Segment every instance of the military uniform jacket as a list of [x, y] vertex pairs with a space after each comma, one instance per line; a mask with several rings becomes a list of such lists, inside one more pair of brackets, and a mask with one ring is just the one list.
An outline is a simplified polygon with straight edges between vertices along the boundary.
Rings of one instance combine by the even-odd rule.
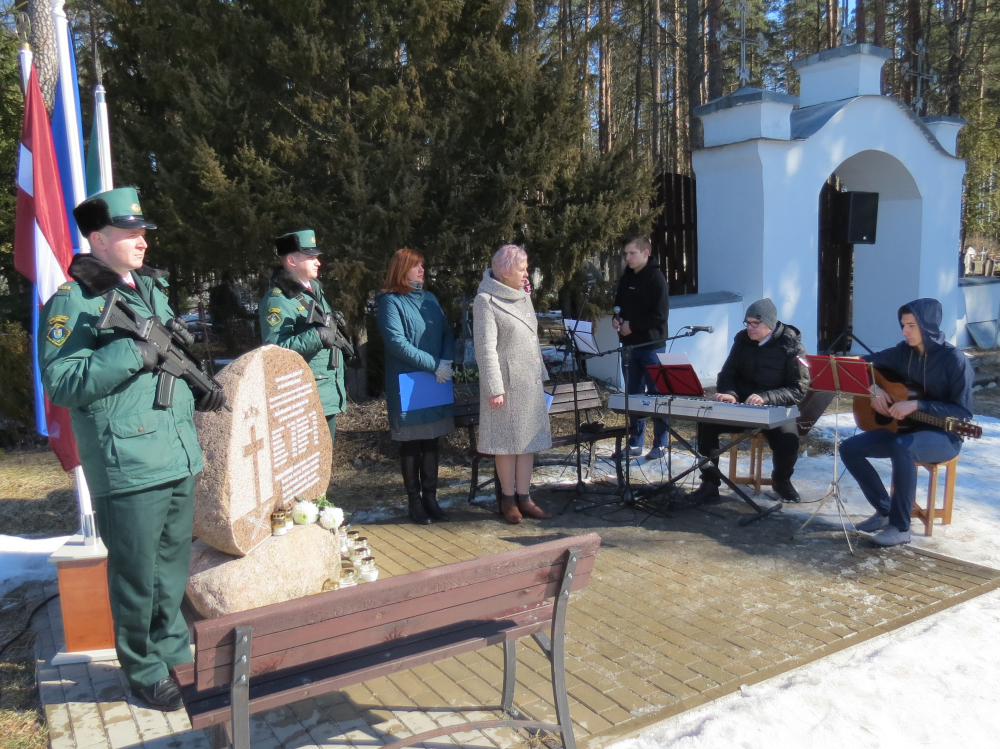
[[310, 301], [315, 301], [323, 315], [332, 311], [323, 294], [322, 287], [317, 280], [312, 280], [308, 290], [285, 269], [278, 267], [272, 276], [271, 285], [259, 306], [260, 326], [264, 343], [277, 345], [295, 351], [307, 361], [314, 376], [325, 415], [329, 416], [341, 413], [346, 409], [346, 393], [344, 381], [344, 357], [342, 353], [338, 367], [329, 367], [330, 351], [324, 348], [315, 325], [307, 324], [307, 306]]
[[68, 408], [80, 459], [91, 492], [96, 496], [135, 492], [194, 475], [202, 470], [203, 463], [193, 420], [194, 399], [187, 384], [179, 380], [175, 386], [172, 407], [164, 409], [153, 406], [159, 373], [142, 372], [142, 361], [134, 341], [122, 332], [95, 330], [109, 290], [116, 289], [141, 316], [157, 315], [164, 321], [174, 316], [163, 290], [167, 286], [159, 271], [145, 268], [132, 274], [138, 286], [133, 290], [114, 270], [90, 254], [75, 255], [68, 272], [75, 281], [60, 286], [41, 312], [37, 337], [42, 384], [52, 404]]

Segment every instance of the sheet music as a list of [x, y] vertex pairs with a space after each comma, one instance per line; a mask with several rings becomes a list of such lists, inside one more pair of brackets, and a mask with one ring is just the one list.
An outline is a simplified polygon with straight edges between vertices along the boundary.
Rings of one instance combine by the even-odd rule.
[[564, 321], [564, 326], [567, 331], [573, 333], [575, 338], [577, 347], [580, 352], [586, 354], [600, 354], [600, 350], [597, 345], [593, 332], [593, 323], [589, 321], [569, 319], [567, 317]]
[[679, 352], [681, 353], [658, 353], [657, 357], [661, 365], [691, 365], [687, 353]]

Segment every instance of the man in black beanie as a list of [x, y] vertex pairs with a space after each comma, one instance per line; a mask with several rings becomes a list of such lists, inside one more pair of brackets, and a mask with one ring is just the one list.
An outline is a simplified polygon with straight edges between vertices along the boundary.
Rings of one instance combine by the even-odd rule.
[[[717, 392], [713, 400], [720, 402], [770, 406], [790, 406], [798, 404], [804, 397], [808, 382], [806, 374], [798, 359], [807, 355], [797, 328], [778, 321], [776, 307], [769, 298], [754, 301], [746, 310], [743, 330], [736, 335], [729, 355], [717, 379]], [[800, 446], [796, 423], [792, 422], [763, 432], [773, 453], [773, 489], [784, 501], [799, 502], [801, 498], [790, 481]], [[698, 450], [704, 455], [718, 451], [720, 433], [736, 433], [742, 431], [738, 426], [698, 423]], [[702, 484], [688, 497], [694, 501], [708, 501], [719, 497], [718, 459], [713, 467], [706, 465], [702, 470]]]

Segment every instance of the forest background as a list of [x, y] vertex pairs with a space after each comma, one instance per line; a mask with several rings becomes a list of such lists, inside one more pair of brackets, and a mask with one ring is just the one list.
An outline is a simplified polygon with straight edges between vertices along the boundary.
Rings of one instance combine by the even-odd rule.
[[[99, 75], [108, 92], [115, 185], [137, 185], [147, 214], [161, 227], [152, 234], [150, 262], [170, 271], [177, 306], [224, 279], [258, 295], [274, 263], [273, 237], [304, 226], [315, 228], [324, 256], [323, 280], [335, 304], [359, 327], [393, 251], [407, 245], [425, 253], [437, 292], [453, 321], [460, 318], [459, 301], [473, 295], [492, 251], [505, 242], [524, 243], [539, 274], [538, 306], [569, 306], [586, 282], [586, 270], [610, 270], [625, 234], [649, 230], [656, 212], [654, 182], [657, 172], [690, 174], [691, 150], [701, 143], [695, 108], [738, 87], [739, 45], [720, 43], [719, 34], [738, 31], [739, 11], [733, 2], [707, 0], [70, 0], [65, 4], [75, 41], [85, 136], [90, 132], [93, 87]], [[884, 72], [883, 90], [928, 114], [957, 115], [968, 120], [958, 151], [969, 162], [964, 201], [964, 236], [991, 243], [999, 239], [1000, 171], [1000, 0], [850, 0], [846, 10], [833, 0], [749, 0], [748, 32], [767, 44], [748, 48], [750, 85], [795, 94], [799, 85], [791, 61], [845, 42], [877, 43], [893, 52]], [[30, 37], [45, 94], [51, 102], [56, 74], [49, 0], [5, 0], [0, 3], [0, 331], [24, 330], [29, 314], [29, 288], [13, 269], [14, 178], [23, 107], [14, 16], [23, 11], [32, 21]], [[918, 106], [912, 70], [921, 39], [937, 81]]]

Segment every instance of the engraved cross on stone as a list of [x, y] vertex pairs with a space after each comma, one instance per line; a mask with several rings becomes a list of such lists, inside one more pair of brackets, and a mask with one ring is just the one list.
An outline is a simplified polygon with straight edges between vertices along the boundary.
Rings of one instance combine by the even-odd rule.
[[906, 69], [905, 76], [915, 80], [916, 86], [915, 96], [912, 101], [912, 108], [917, 115], [923, 115], [925, 110], [925, 101], [923, 97], [925, 81], [928, 88], [937, 86], [939, 79], [938, 74], [931, 69], [926, 59], [928, 50], [925, 42], [922, 37], [916, 44], [917, 62], [916, 68], [910, 67]]
[[763, 53], [767, 47], [767, 42], [763, 34], [759, 32], [756, 40], [750, 38], [747, 34], [747, 16], [750, 10], [746, 0], [741, 0], [737, 6], [740, 15], [739, 28], [739, 36], [727, 34], [727, 28], [725, 24], [716, 32], [716, 38], [720, 43], [720, 47], [723, 51], [727, 49], [729, 42], [735, 42], [740, 44], [740, 66], [736, 69], [742, 87], [748, 86], [750, 77], [750, 71], [746, 61], [746, 51], [748, 46], [756, 46], [759, 53]]
[[[256, 424], [250, 425], [250, 443], [244, 447], [244, 457], [254, 456], [253, 467], [254, 465], [254, 492], [259, 498], [260, 482], [260, 457], [264, 447], [264, 440], [256, 436]], [[252, 408], [246, 413], [245, 418], [250, 418], [258, 414], [257, 408]]]

